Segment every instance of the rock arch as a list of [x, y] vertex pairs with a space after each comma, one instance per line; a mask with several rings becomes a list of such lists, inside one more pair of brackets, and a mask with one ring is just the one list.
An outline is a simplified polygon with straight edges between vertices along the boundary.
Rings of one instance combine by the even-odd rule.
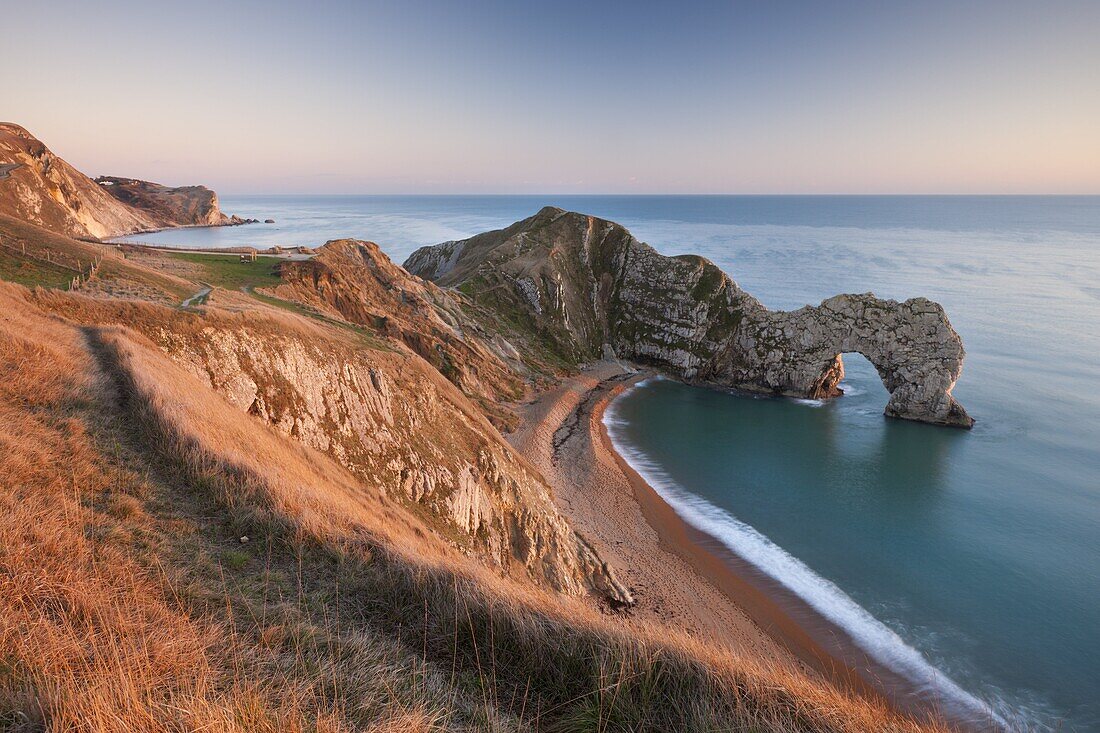
[[717, 365], [714, 381], [749, 389], [809, 398], [826, 398], [839, 395], [837, 385], [843, 377], [842, 353], [855, 352], [867, 358], [878, 372], [890, 396], [885, 412], [887, 416], [969, 428], [974, 422], [950, 393], [960, 374], [965, 354], [962, 343], [939, 304], [921, 297], [902, 302], [880, 299], [870, 293], [857, 295], [839, 295], [812, 306], [788, 312], [759, 310], [750, 314], [741, 322], [723, 364]]
[[[805, 397], [834, 395], [844, 367], [839, 354], [858, 351], [874, 364], [891, 396], [885, 411], [889, 416], [968, 428], [974, 423], [950, 393], [961, 372], [964, 351], [941, 306], [921, 297], [900, 303], [868, 294], [835, 296], [818, 305], [788, 312], [770, 311], [707, 259], [695, 255], [664, 256], [612, 222], [548, 206], [531, 217], [502, 230], [418, 250], [404, 263], [408, 271], [461, 291], [487, 310], [508, 315], [486, 323], [493, 329], [521, 324], [507, 336], [534, 354], [548, 354], [557, 362], [572, 365], [613, 355], [654, 367], [689, 382]], [[538, 371], [544, 365], [537, 356], [532, 362]]]

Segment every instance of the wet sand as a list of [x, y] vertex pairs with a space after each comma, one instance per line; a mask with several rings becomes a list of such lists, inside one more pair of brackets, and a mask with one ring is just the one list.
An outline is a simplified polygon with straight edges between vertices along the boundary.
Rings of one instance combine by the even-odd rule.
[[765, 663], [794, 666], [820, 674], [838, 685], [861, 694], [885, 698], [894, 708], [920, 716], [935, 709], [908, 681], [866, 656], [843, 630], [826, 620], [805, 602], [705, 533], [687, 524], [615, 450], [601, 420], [610, 400], [634, 383], [650, 375], [613, 362], [600, 362], [565, 380], [518, 408], [522, 423], [507, 439], [541, 471], [555, 490], [555, 502], [582, 535], [615, 567], [620, 579], [633, 593], [638, 604], [628, 612], [625, 623], [649, 622], [677, 629], [709, 644], [718, 644]]

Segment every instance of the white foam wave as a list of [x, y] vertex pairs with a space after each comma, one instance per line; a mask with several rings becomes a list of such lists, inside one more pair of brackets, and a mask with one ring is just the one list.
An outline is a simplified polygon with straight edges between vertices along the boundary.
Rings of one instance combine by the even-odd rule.
[[848, 382], [842, 381], [838, 386], [843, 392], [844, 396], [850, 397], [865, 394], [866, 390], [860, 387], [855, 386]]
[[921, 692], [935, 696], [939, 705], [977, 722], [991, 721], [1006, 728], [1005, 720], [988, 705], [967, 692], [926, 660], [920, 652], [907, 644], [900, 636], [875, 618], [832, 582], [820, 576], [758, 531], [721, 508], [681, 487], [652, 459], [626, 443], [621, 432], [626, 423], [618, 415], [618, 401], [647, 382], [640, 382], [627, 390], [609, 405], [604, 414], [603, 422], [615, 448], [635, 471], [643, 477], [683, 520], [716, 539], [737, 555], [795, 594], [828, 620], [844, 630], [862, 650], [879, 663], [904, 676]]

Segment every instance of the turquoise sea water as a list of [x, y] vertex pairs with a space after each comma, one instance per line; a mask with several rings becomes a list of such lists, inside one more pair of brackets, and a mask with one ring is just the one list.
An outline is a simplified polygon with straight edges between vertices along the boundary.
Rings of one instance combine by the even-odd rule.
[[618, 399], [608, 418], [614, 442], [683, 515], [786, 584], [845, 630], [870, 654], [948, 697], [969, 695], [992, 706], [1003, 719], [1062, 730], [1100, 731], [1100, 197], [223, 197], [223, 208], [238, 215], [278, 219], [276, 224], [139, 235], [134, 239], [185, 246], [316, 245], [340, 235], [374, 239], [399, 263], [417, 246], [498, 228], [551, 204], [615, 219], [667, 255], [692, 252], [708, 256], [769, 307], [789, 310], [839, 292], [873, 292], [887, 298], [926, 296], [943, 303], [969, 354], [955, 394], [978, 422], [970, 432], [886, 420], [881, 413], [887, 397], [872, 367], [859, 356], [847, 356], [846, 396], [826, 403], [746, 396], [693, 388], [665, 380], [652, 381]]

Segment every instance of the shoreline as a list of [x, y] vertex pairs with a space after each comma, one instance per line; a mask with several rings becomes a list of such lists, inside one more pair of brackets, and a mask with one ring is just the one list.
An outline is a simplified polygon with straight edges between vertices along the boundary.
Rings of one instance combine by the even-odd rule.
[[105, 238], [100, 238], [98, 242], [106, 244], [119, 243], [112, 241], [125, 237], [169, 231], [180, 229], [206, 229], [241, 226], [251, 224], [264, 223], [258, 219], [256, 220], [244, 220], [237, 222], [229, 222], [218, 224], [183, 224], [147, 229], [140, 229], [132, 231], [112, 234]]
[[254, 247], [239, 246], [233, 247], [192, 248], [153, 244], [140, 242], [118, 241], [95, 242], [110, 247], [120, 248], [126, 247], [136, 250], [158, 253], [179, 254], [191, 254], [207, 256], [243, 254], [252, 254], [259, 258], [268, 258], [280, 260], [302, 260], [312, 258], [316, 253], [300, 253], [297, 248], [286, 248], [281, 252], [273, 252], [269, 250], [260, 250]]
[[[635, 611], [640, 617], [688, 630], [710, 642], [729, 642], [725, 627], [712, 625], [700, 634], [692, 615], [725, 614], [725, 609], [678, 609], [678, 613], [653, 613], [647, 587], [658, 576], [686, 575], [670, 564], [674, 557], [692, 577], [678, 577], [675, 581], [699, 594], [697, 605], [710, 602], [703, 588], [716, 590], [724, 602], [734, 607], [769, 644], [755, 644], [749, 652], [768, 662], [793, 662], [811, 670], [842, 689], [885, 701], [891, 708], [919, 719], [937, 719], [963, 730], [999, 730], [993, 720], [983, 726], [970, 715], [948, 711], [910, 679], [870, 657], [847, 632], [800, 597], [715, 538], [684, 519], [615, 447], [603, 419], [608, 408], [619, 395], [655, 373], [629, 371], [620, 364], [600, 363], [538, 395], [525, 412], [515, 443], [527, 450], [534, 449], [535, 462], [563, 499], [561, 509], [588, 539], [597, 526], [597, 547], [628, 581], [639, 575], [647, 580]], [[658, 548], [645, 548], [641, 568], [634, 565], [640, 557], [624, 551], [624, 540], [601, 528], [635, 520], [639, 517], [656, 536]], [[625, 492], [634, 512], [610, 511], [598, 501], [581, 502], [577, 491]], [[532, 433], [553, 423], [553, 444], [548, 468]], [[733, 635], [744, 643], [745, 627]], [[570, 408], [564, 420], [560, 420], [563, 406]], [[567, 436], [561, 441], [558, 436], [567, 427]], [[557, 455], [564, 446], [569, 448], [563, 456]], [[593, 473], [603, 480], [592, 482]]]
[[[611, 453], [631, 485], [647, 519], [659, 526], [658, 532], [674, 551], [683, 556], [704, 579], [712, 583], [744, 609], [763, 631], [833, 683], [863, 695], [872, 695], [884, 699], [893, 707], [909, 714], [928, 713], [900, 705], [894, 696], [860, 672], [855, 663], [862, 657], [862, 664], [880, 666], [866, 655], [844, 631], [822, 618], [803, 600], [722, 544], [720, 540], [688, 523], [628, 461], [615, 447], [603, 421], [604, 413], [616, 398], [651, 375], [640, 375], [638, 379], [619, 385], [608, 392], [594, 407], [592, 418], [598, 429], [601, 444]], [[833, 637], [816, 634], [805, 625], [810, 620], [822, 622]], [[887, 675], [897, 675], [883, 667], [874, 671]], [[795, 615], [803, 616], [802, 621], [796, 620]]]

